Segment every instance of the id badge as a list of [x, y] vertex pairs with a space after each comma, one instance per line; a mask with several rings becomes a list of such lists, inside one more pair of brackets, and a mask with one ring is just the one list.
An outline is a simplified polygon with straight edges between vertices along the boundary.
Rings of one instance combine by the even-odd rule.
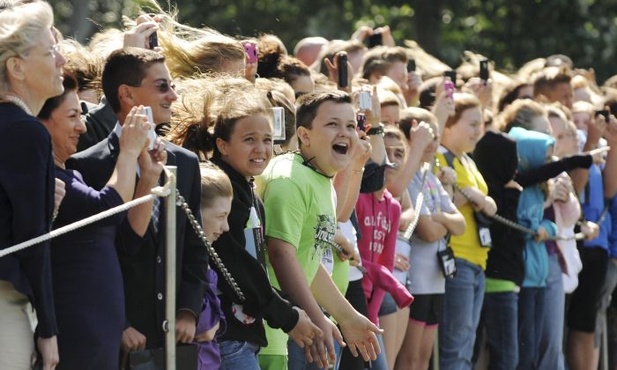
[[455, 257], [453, 251], [449, 246], [444, 250], [437, 252], [437, 257], [439, 262], [442, 269], [442, 272], [445, 278], [450, 278], [450, 279], [455, 277], [457, 272], [456, 263]]
[[478, 230], [479, 237], [481, 246], [486, 248], [490, 248], [492, 245], [492, 240], [489, 228], [487, 227], [479, 227]]

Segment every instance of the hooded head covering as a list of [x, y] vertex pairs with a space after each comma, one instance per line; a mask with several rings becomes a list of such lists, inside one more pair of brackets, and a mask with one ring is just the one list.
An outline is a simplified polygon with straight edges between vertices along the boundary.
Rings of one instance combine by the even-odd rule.
[[509, 135], [516, 140], [519, 159], [519, 163], [518, 167], [519, 171], [524, 171], [536, 168], [540, 166], [546, 162], [546, 153], [548, 148], [554, 144], [555, 140], [550, 136], [546, 134], [534, 131], [530, 131], [519, 127], [514, 127], [509, 131]]
[[488, 131], [477, 144], [473, 154], [474, 161], [489, 187], [494, 186], [501, 187], [513, 179], [518, 166], [517, 144], [509, 135], [499, 132]]

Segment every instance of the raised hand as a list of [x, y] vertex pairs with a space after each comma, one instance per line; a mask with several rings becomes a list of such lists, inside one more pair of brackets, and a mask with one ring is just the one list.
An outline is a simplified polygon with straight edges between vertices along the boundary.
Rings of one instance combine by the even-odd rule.
[[150, 36], [156, 32], [159, 28], [158, 24], [155, 19], [154, 19], [149, 16], [144, 14], [139, 16], [136, 21], [137, 24], [135, 26], [124, 33], [123, 47], [137, 47], [142, 48], [149, 49], [149, 40]]

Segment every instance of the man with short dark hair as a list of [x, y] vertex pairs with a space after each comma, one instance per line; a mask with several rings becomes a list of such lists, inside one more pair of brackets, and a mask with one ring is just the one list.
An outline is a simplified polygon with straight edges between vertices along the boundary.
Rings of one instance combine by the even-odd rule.
[[[102, 75], [102, 84], [108, 103], [113, 109], [118, 119], [117, 125], [107, 138], [86, 150], [77, 154], [66, 163], [68, 167], [79, 170], [87, 184], [97, 189], [102, 188], [113, 171], [117, 155], [120, 129], [131, 109], [137, 106], [151, 106], [154, 124], [168, 123], [171, 117], [170, 105], [178, 99], [162, 54], [154, 51], [138, 48], [125, 48], [113, 52], [108, 59]], [[127, 325], [122, 337], [122, 345], [125, 352], [162, 346], [164, 341], [165, 263], [164, 239], [165, 235], [164, 223], [158, 222], [158, 213], [162, 218], [164, 210], [155, 204], [151, 219], [141, 219], [118, 231], [116, 243], [123, 274], [126, 302]], [[177, 340], [186, 343], [192, 342], [195, 334], [197, 320], [207, 286], [206, 273], [208, 266], [206, 251], [200, 240], [190, 227], [187, 218], [182, 214], [178, 214], [176, 225], [177, 260], [176, 327]], [[200, 176], [198, 160], [195, 154], [165, 141], [168, 165], [177, 165], [177, 190], [187, 201], [194, 215], [200, 221]], [[135, 198], [148, 194], [150, 190], [137, 186], [135, 193]], [[157, 139], [157, 145], [164, 144]]]

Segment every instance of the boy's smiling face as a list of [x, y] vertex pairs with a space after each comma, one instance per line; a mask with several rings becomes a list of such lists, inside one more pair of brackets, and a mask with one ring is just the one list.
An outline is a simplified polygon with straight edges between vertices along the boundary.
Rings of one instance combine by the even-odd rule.
[[327, 176], [333, 176], [349, 164], [358, 138], [356, 131], [356, 120], [352, 104], [346, 103], [339, 103], [332, 101], [325, 101], [319, 107], [310, 129], [303, 127], [298, 128], [298, 136], [302, 142], [301, 151], [305, 158], [321, 173]]

